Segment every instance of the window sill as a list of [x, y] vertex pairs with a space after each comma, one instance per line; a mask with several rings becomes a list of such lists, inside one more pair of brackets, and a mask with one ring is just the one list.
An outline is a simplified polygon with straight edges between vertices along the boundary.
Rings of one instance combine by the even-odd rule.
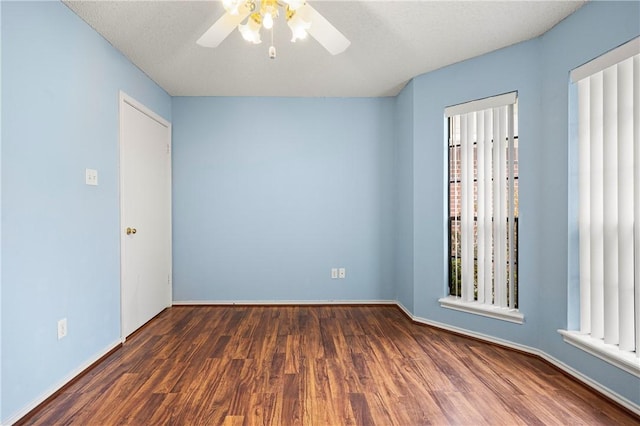
[[597, 357], [637, 377], [640, 377], [640, 358], [633, 352], [622, 351], [615, 345], [605, 344], [602, 340], [592, 338], [588, 335], [580, 333], [576, 331], [557, 330], [563, 337], [564, 341]]
[[519, 324], [524, 324], [524, 315], [515, 309], [503, 308], [476, 302], [464, 302], [459, 298], [450, 296], [439, 299], [440, 306], [446, 308], [474, 314]]

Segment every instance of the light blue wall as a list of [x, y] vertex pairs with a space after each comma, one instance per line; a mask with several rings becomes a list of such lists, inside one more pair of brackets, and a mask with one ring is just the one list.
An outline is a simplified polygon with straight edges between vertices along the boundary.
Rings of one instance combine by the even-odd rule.
[[[540, 83], [538, 65], [540, 61], [539, 40], [534, 40], [414, 78], [414, 156], [413, 160], [414, 180], [414, 264], [415, 282], [414, 295], [415, 315], [467, 329], [500, 335], [504, 339], [532, 346], [537, 346], [538, 291], [535, 272], [541, 244], [536, 229], [543, 224], [536, 222], [543, 207], [542, 192], [536, 188], [540, 165], [538, 160], [540, 144]], [[448, 201], [446, 133], [444, 107], [511, 91], [518, 91], [519, 125], [519, 202], [520, 220], [519, 307], [528, 319], [523, 326], [440, 308], [437, 300], [447, 294], [447, 205]]]
[[[393, 99], [207, 98], [173, 98], [173, 201], [174, 301], [372, 300], [393, 299], [392, 266]], [[347, 279], [331, 280], [331, 267], [347, 267]]]
[[[2, 8], [0, 5], [0, 332], [2, 329], [2, 257], [2, 243], [1, 245], [2, 237], [2, 129], [2, 83], [2, 36], [1, 38], [2, 30]], [[2, 422], [2, 367], [2, 340], [0, 336], [0, 425]]]
[[[586, 5], [542, 37], [417, 77], [404, 91], [414, 92], [413, 158], [401, 161], [398, 167], [413, 168], [414, 315], [542, 350], [637, 404], [640, 404], [640, 388], [637, 378], [563, 342], [557, 330], [568, 326], [568, 317], [576, 313], [568, 311], [568, 201], [569, 163], [568, 74], [571, 69], [640, 34], [640, 2], [593, 2]], [[525, 324], [517, 325], [441, 308], [436, 301], [447, 293], [446, 238], [446, 160], [443, 107], [514, 90], [519, 92], [520, 274], [520, 310], [525, 314]], [[402, 270], [396, 273], [396, 282], [402, 282]], [[404, 200], [402, 210], [410, 207], [410, 201]]]
[[414, 311], [413, 285], [414, 255], [413, 245], [414, 241], [414, 220], [413, 209], [414, 179], [413, 175], [414, 105], [414, 84], [412, 80], [396, 98], [395, 113], [395, 121], [396, 131], [394, 165], [395, 177], [395, 209], [396, 215], [395, 220], [394, 263], [396, 299], [408, 310]]
[[[171, 98], [64, 5], [57, 2], [2, 2], [2, 143], [1, 147], [2, 199], [2, 331], [2, 411], [0, 417], [5, 422], [56, 386], [71, 373], [120, 339], [118, 159], [118, 97], [120, 89], [138, 99], [167, 119], [171, 119]], [[84, 185], [84, 168], [96, 168], [99, 173], [99, 187]], [[56, 335], [57, 319], [68, 318], [68, 336], [58, 342]]]

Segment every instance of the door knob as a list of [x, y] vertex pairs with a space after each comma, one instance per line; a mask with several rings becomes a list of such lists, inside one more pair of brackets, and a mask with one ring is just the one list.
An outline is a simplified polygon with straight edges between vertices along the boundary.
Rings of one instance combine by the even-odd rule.
[[126, 232], [127, 235], [136, 234], [137, 231], [136, 228], [127, 227]]

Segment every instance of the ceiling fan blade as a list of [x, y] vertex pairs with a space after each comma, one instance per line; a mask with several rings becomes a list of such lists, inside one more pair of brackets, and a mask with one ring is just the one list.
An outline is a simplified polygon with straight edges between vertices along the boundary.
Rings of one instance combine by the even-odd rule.
[[312, 36], [333, 55], [337, 55], [345, 51], [350, 46], [350, 41], [325, 18], [312, 7], [308, 3], [296, 10], [304, 20], [311, 23], [311, 27], [307, 31]]
[[250, 13], [250, 8], [245, 5], [239, 7], [237, 15], [233, 15], [227, 12], [220, 18], [197, 40], [197, 44], [206, 47], [214, 48], [218, 46]]

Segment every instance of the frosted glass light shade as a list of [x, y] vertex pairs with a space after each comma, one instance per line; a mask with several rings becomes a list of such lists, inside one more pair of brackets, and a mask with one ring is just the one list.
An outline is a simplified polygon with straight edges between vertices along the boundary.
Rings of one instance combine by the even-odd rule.
[[263, 20], [263, 25], [265, 29], [269, 29], [273, 28], [273, 23], [274, 23], [272, 14], [269, 12], [265, 14]]
[[261, 26], [259, 22], [252, 17], [247, 20], [247, 24], [239, 25], [238, 28], [244, 40], [251, 42], [254, 44], [260, 44], [261, 42], [260, 28]]
[[292, 37], [291, 41], [294, 42], [305, 39], [308, 35], [307, 30], [311, 27], [311, 23], [306, 21], [296, 14], [294, 14], [288, 21], [287, 23], [290, 28], [292, 32]]
[[234, 15], [238, 15], [239, 13], [239, 8], [244, 2], [244, 0], [223, 0], [223, 6], [224, 8], [229, 14]]
[[306, 2], [305, 0], [283, 0], [283, 2], [287, 5], [290, 10], [294, 11], [303, 6]]

